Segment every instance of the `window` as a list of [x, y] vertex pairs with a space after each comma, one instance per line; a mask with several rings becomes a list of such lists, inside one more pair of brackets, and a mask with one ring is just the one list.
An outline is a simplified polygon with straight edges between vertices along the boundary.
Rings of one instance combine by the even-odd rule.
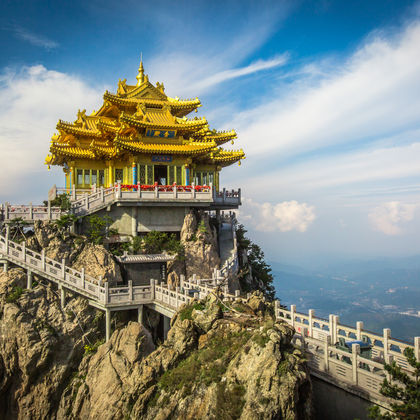
[[99, 170], [99, 184], [103, 186], [105, 183], [105, 175], [104, 170]]
[[84, 183], [85, 185], [89, 185], [90, 183], [90, 170], [84, 170]]
[[97, 184], [97, 170], [92, 170], [91, 173], [91, 181], [92, 185], [95, 184]]
[[139, 165], [139, 180], [140, 184], [145, 185], [146, 183], [146, 166], [144, 165]]
[[83, 170], [79, 169], [77, 171], [77, 183], [78, 185], [82, 185], [83, 183]]
[[176, 166], [176, 182], [178, 185], [182, 185], [183, 184], [182, 175], [182, 166]]
[[123, 180], [123, 169], [117, 169], [116, 167], [115, 172], [115, 182], [116, 182], [120, 181], [122, 184]]
[[175, 167], [173, 166], [169, 166], [168, 169], [168, 185], [172, 185], [175, 181], [175, 170], [174, 172]]
[[153, 165], [148, 165], [146, 166], [147, 176], [147, 182], [145, 182], [149, 185], [153, 185], [154, 184], [154, 180], [153, 182], [154, 176]]

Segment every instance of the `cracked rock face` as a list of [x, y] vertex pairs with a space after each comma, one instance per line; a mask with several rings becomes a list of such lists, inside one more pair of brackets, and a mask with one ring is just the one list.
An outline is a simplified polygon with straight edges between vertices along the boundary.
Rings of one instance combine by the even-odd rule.
[[89, 340], [95, 340], [97, 336], [97, 312], [82, 298], [70, 298], [65, 310], [61, 309], [57, 294], [50, 286], [39, 285], [30, 290], [26, 290], [26, 273], [20, 269], [12, 269], [7, 273], [0, 273], [0, 412], [4, 419], [37, 419], [54, 418], [62, 393], [73, 371], [77, 369], [83, 354], [83, 347]]

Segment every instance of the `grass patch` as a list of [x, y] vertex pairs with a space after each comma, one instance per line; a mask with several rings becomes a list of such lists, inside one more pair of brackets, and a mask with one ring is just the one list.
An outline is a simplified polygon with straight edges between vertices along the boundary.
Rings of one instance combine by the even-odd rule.
[[227, 386], [226, 383], [220, 383], [217, 387], [217, 418], [230, 419], [239, 419], [242, 413], [243, 407], [245, 403], [244, 397], [246, 390], [244, 386], [240, 384], [235, 384], [231, 386]]
[[96, 352], [99, 346], [103, 344], [104, 343], [104, 339], [99, 339], [101, 340], [97, 340], [93, 345], [88, 345], [88, 344], [84, 346], [84, 351], [85, 349], [84, 355], [88, 355]]
[[193, 386], [203, 384], [207, 386], [213, 383], [219, 383], [226, 370], [229, 363], [237, 353], [251, 337], [251, 332], [244, 331], [227, 337], [216, 336], [210, 339], [205, 348], [195, 351], [186, 359], [182, 361], [174, 368], [165, 372], [158, 381], [158, 389], [163, 390], [169, 393], [182, 390], [183, 395], [190, 395], [192, 391]]
[[20, 287], [16, 286], [17, 287], [13, 287], [12, 291], [6, 296], [6, 302], [9, 303], [13, 303], [17, 301], [23, 293], [24, 289]]
[[203, 310], [205, 309], [205, 305], [201, 303], [196, 303], [192, 305], [190, 305], [181, 310], [179, 314], [180, 320], [182, 321], [186, 319], [192, 320], [192, 313], [194, 309], [199, 310]]

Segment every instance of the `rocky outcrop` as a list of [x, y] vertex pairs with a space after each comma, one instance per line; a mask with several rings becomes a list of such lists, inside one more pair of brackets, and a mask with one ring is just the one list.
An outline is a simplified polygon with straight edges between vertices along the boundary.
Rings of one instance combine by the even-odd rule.
[[46, 256], [54, 260], [59, 261], [66, 260], [66, 264], [77, 270], [85, 269], [85, 273], [96, 279], [100, 276], [111, 285], [116, 285], [123, 281], [120, 269], [112, 254], [101, 245], [96, 245], [87, 241], [86, 237], [71, 234], [65, 230], [59, 228], [56, 224], [42, 221], [36, 221], [34, 225], [34, 235], [28, 238], [26, 242], [27, 247], [39, 252], [44, 249]]
[[69, 297], [65, 310], [61, 309], [58, 296], [51, 287], [38, 284], [31, 290], [25, 290], [26, 274], [20, 269], [12, 269], [7, 273], [0, 273], [0, 280], [0, 417], [6, 419], [37, 419], [54, 418], [63, 390], [66, 386], [73, 372], [77, 370], [84, 353], [84, 345], [94, 342], [98, 339], [98, 327], [103, 315], [90, 307], [85, 299]]
[[184, 246], [185, 252], [185, 267], [187, 279], [194, 274], [202, 278], [211, 278], [214, 269], [220, 267], [220, 259], [218, 253], [217, 231], [210, 225], [208, 213], [199, 213], [197, 216], [194, 212], [185, 216], [183, 227], [181, 231], [181, 241]]
[[58, 416], [73, 419], [111, 419], [115, 418], [148, 419], [272, 419], [276, 418], [308, 419], [311, 412], [311, 385], [301, 352], [290, 345], [294, 330], [287, 324], [276, 322], [270, 317], [271, 307], [258, 295], [253, 295], [249, 301], [244, 300], [234, 303], [232, 308], [220, 303], [214, 295], [203, 301], [196, 301], [180, 310], [172, 320], [167, 340], [153, 352], [147, 355], [151, 348], [148, 336], [138, 324], [132, 323], [122, 330], [114, 333], [110, 342], [100, 347], [98, 353], [84, 360], [75, 379], [62, 398]]

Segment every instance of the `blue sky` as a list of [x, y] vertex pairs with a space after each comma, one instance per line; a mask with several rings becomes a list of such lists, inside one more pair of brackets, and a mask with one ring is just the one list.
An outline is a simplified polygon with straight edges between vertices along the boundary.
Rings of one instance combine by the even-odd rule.
[[420, 46], [420, 7], [418, 1], [345, 1], [122, 1], [118, 2], [2, 1], [0, 8], [0, 135], [1, 153], [0, 200], [18, 203], [41, 201], [52, 184], [62, 185], [63, 178], [59, 170], [46, 171], [43, 161], [58, 119], [74, 120], [78, 109], [98, 110], [104, 90], [115, 91], [119, 77], [134, 83], [141, 51], [151, 82], [164, 81], [168, 95], [186, 98], [198, 96], [204, 104], [199, 113], [206, 116], [215, 129], [237, 129], [239, 137], [232, 148], [243, 148], [247, 156], [241, 167], [233, 166], [224, 171], [223, 182], [228, 187], [242, 187], [244, 200], [240, 218], [271, 260], [299, 263], [309, 260], [364, 256], [400, 256], [420, 253]]

